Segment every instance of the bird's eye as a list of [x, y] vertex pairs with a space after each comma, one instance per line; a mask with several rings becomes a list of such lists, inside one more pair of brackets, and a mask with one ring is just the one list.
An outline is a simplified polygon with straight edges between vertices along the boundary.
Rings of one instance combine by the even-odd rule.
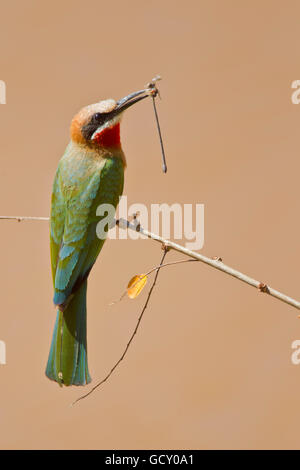
[[100, 113], [96, 113], [93, 115], [93, 119], [96, 121], [100, 121], [102, 118], [102, 114]]

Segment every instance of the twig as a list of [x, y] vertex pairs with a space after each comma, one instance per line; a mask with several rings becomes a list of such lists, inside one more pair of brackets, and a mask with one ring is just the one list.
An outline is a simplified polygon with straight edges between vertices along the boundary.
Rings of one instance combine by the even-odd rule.
[[155, 117], [156, 120], [159, 137], [161, 147], [162, 155], [162, 168], [164, 173], [167, 173], [167, 169], [166, 160], [163, 142], [159, 120], [154, 96], [152, 96], [153, 105]]
[[149, 89], [149, 94], [152, 98], [155, 117], [158, 131], [162, 154], [162, 168], [164, 173], [168, 172], [167, 171], [166, 159], [165, 154], [163, 142], [159, 120], [156, 105], [155, 99], [157, 95], [160, 97], [160, 93], [156, 85], [157, 81], [161, 80], [161, 76], [157, 75], [145, 86]]
[[[173, 265], [185, 263], [190, 262], [194, 262], [199, 260], [193, 259], [186, 259], [184, 260], [179, 260], [172, 262], [162, 264], [154, 267], [140, 277], [148, 276], [153, 272], [165, 267]], [[132, 287], [137, 283], [135, 283], [130, 287]]]
[[43, 217], [19, 216], [0, 216], [0, 219], [5, 219], [16, 220], [20, 222], [26, 220], [37, 220], [48, 221], [49, 219], [49, 217]]
[[148, 305], [149, 301], [157, 280], [161, 265], [162, 265], [168, 250], [168, 248], [164, 246], [164, 251], [163, 255], [161, 259], [160, 265], [157, 269], [156, 274], [150, 289], [145, 303], [141, 313], [139, 317], [135, 328], [131, 336], [121, 357], [115, 364], [108, 374], [87, 393], [81, 396], [72, 403], [72, 405], [87, 397], [91, 394], [105, 382], [106, 382], [124, 358], [137, 332], [145, 311]]
[[[264, 283], [256, 280], [226, 265], [219, 259], [212, 259], [201, 254], [190, 250], [180, 245], [168, 240], [166, 240], [159, 236], [144, 229], [138, 223], [138, 226], [132, 224], [123, 218], [115, 221], [120, 228], [133, 230], [142, 234], [149, 238], [169, 247], [169, 248], [182, 253], [192, 258], [200, 261], [235, 278], [256, 288], [261, 292], [265, 293], [295, 308], [300, 310], [300, 302], [270, 287]], [[26, 220], [50, 220], [46, 217], [29, 217], [7, 216], [0, 216], [0, 219], [14, 219], [19, 221]]]
[[[261, 292], [268, 294], [273, 297], [294, 307], [300, 310], [300, 302], [272, 288], [267, 285], [248, 276], [226, 265], [218, 259], [213, 259], [196, 252], [190, 250], [178, 244], [168, 240], [166, 240], [159, 236], [139, 226], [139, 233], [149, 238], [165, 245], [174, 250], [182, 253], [190, 257], [200, 261], [208, 265], [242, 281], [256, 288]], [[124, 219], [119, 219], [118, 223], [119, 227], [136, 231], [135, 226]]]

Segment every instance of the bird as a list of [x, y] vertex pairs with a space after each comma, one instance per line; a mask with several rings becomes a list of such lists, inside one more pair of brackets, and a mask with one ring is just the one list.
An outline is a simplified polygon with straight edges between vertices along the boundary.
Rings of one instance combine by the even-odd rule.
[[104, 235], [100, 239], [97, 234], [97, 225], [104, 215], [98, 215], [97, 208], [103, 204], [110, 204], [115, 211], [123, 191], [126, 161], [120, 140], [120, 121], [125, 110], [151, 94], [153, 90], [147, 88], [130, 94], [119, 100], [107, 99], [85, 107], [76, 114], [71, 123], [70, 132], [70, 141], [58, 165], [54, 180], [51, 200], [50, 239], [51, 264], [54, 293], [53, 302], [57, 309], [57, 314], [46, 369], [46, 376], [61, 386], [84, 386], [91, 382], [88, 366], [87, 349], [87, 315], [86, 302], [88, 277], [105, 241], [108, 226], [106, 226]]

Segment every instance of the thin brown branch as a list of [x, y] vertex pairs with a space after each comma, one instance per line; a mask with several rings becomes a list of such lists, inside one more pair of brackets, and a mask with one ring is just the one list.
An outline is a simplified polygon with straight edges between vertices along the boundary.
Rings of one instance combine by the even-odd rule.
[[145, 303], [141, 313], [139, 317], [135, 328], [129, 340], [123, 353], [119, 359], [112, 368], [105, 378], [98, 383], [87, 393], [81, 396], [72, 403], [72, 406], [81, 400], [86, 398], [90, 395], [104, 383], [107, 381], [124, 358], [137, 332], [139, 327], [145, 311], [147, 307], [158, 277], [159, 272], [165, 258], [168, 248], [164, 246], [164, 251], [163, 255], [161, 259], [160, 265], [157, 269], [156, 274], [150, 289]]
[[[156, 266], [151, 269], [147, 272], [140, 277], [151, 275], [150, 274], [164, 267], [185, 263], [198, 261], [199, 260], [191, 259], [186, 259], [184, 260], [178, 260], [173, 262], [165, 263], [161, 265]], [[132, 287], [137, 283], [135, 283], [130, 287]]]
[[23, 216], [0, 216], [0, 219], [7, 220], [16, 220], [20, 222], [22, 221], [29, 220], [47, 221], [49, 220], [49, 217], [41, 217]]
[[182, 253], [192, 258], [200, 261], [216, 269], [221, 271], [246, 283], [262, 292], [267, 294], [295, 308], [300, 309], [300, 302], [272, 288], [264, 282], [256, 280], [247, 275], [244, 274], [231, 267], [224, 264], [220, 258], [214, 259], [190, 250], [178, 244], [163, 238], [139, 226], [137, 230], [135, 225], [124, 219], [120, 219], [117, 221], [119, 228], [134, 230], [149, 238], [169, 247], [169, 248]]
[[[294, 299], [272, 288], [264, 282], [256, 280], [224, 264], [219, 258], [213, 259], [196, 252], [190, 250], [180, 245], [165, 239], [156, 234], [152, 233], [147, 230], [142, 228], [139, 224], [137, 226], [124, 219], [120, 219], [115, 222], [120, 228], [132, 230], [140, 233], [151, 239], [169, 247], [169, 248], [182, 253], [192, 258], [200, 261], [241, 281], [255, 288], [260, 292], [265, 293], [299, 310], [300, 310], [300, 301]], [[46, 217], [1, 216], [0, 219], [14, 219], [19, 221], [26, 220], [50, 220]]]
[[162, 156], [162, 169], [164, 173], [167, 173], [167, 167], [165, 154], [164, 147], [159, 120], [156, 105], [155, 98], [156, 97], [152, 96], [153, 105], [157, 126], [161, 148]]

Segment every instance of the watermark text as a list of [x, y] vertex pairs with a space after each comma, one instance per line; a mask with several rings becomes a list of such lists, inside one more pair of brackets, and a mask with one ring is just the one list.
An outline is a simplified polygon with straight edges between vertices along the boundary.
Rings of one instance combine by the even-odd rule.
[[6, 104], [6, 83], [2, 80], [0, 80], [0, 104]]
[[141, 203], [136, 203], [132, 204], [128, 207], [126, 196], [120, 197], [118, 210], [116, 215], [114, 206], [110, 204], [102, 204], [97, 207], [96, 215], [101, 217], [96, 229], [98, 238], [103, 239], [107, 237], [111, 239], [127, 239], [129, 238], [134, 240], [148, 238], [140, 231], [125, 230], [118, 228], [114, 222], [114, 218], [121, 219], [134, 219], [136, 224], [146, 230], [156, 234], [167, 240], [171, 238], [182, 241], [187, 249], [194, 250], [199, 250], [203, 248], [204, 242], [204, 204], [184, 204], [174, 203], [170, 205], [166, 203], [156, 204], [151, 204], [150, 211], [146, 205]]
[[6, 345], [4, 341], [0, 340], [0, 365], [5, 365], [6, 363]]

